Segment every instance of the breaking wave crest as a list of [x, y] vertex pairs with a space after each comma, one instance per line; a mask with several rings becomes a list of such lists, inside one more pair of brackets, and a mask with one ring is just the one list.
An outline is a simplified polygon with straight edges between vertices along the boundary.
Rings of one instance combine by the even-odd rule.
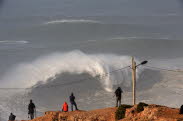
[[5, 74], [3, 78], [2, 77], [2, 82], [1, 87], [22, 88], [29, 88], [34, 86], [39, 83], [43, 84], [47, 83], [50, 78], [56, 78], [56, 76], [65, 73], [76, 74], [80, 74], [87, 73], [93, 77], [99, 77], [100, 82], [103, 87], [106, 91], [112, 91], [114, 85], [121, 84], [125, 85], [126, 86], [130, 86], [131, 82], [130, 73], [131, 75], [130, 69], [125, 69], [118, 71], [113, 72], [115, 73], [109, 74], [112, 71], [131, 65], [130, 56], [123, 56], [111, 54], [86, 54], [80, 51], [76, 50], [77, 51], [73, 51], [65, 53], [54, 53], [47, 56], [41, 57], [31, 62], [22, 63], [13, 68]]
[[94, 20], [88, 20], [80, 19], [76, 20], [78, 19], [74, 19], [68, 20], [64, 19], [62, 20], [58, 20], [50, 21], [43, 24], [52, 24], [65, 23], [101, 23], [101, 22]]
[[30, 42], [23, 40], [16, 41], [10, 40], [2, 40], [4, 41], [0, 41], [0, 44], [26, 44]]

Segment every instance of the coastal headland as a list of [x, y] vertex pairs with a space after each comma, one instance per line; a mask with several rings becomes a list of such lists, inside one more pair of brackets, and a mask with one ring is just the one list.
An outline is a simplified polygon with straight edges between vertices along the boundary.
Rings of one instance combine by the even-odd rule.
[[[144, 105], [140, 105], [142, 107], [139, 107], [139, 105], [140, 104], [128, 107], [127, 105], [123, 105], [119, 108], [114, 107], [102, 109], [98, 109], [89, 111], [85, 111], [81, 110], [75, 111], [66, 112], [56, 111], [47, 111], [43, 116], [35, 118], [35, 119], [29, 121], [118, 121], [116, 120], [121, 121], [183, 121], [183, 114], [179, 114], [179, 109], [177, 108], [172, 108], [164, 106], [152, 104]], [[119, 116], [121, 118], [123, 118], [118, 120]], [[27, 121], [28, 120], [21, 120], [23, 121]], [[117, 116], [118, 114], [118, 118]]]

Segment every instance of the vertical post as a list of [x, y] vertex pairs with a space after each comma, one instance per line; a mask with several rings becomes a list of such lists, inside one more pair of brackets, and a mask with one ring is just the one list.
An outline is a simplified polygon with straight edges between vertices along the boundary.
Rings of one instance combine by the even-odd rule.
[[137, 104], [136, 103], [136, 62], [134, 61], [134, 57], [132, 57], [132, 84], [133, 90], [132, 88], [133, 94], [133, 105]]

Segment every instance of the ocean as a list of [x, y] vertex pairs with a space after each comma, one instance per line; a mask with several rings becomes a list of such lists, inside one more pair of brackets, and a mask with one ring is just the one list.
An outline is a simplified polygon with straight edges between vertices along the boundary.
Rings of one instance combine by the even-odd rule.
[[137, 64], [144, 60], [148, 60], [148, 64], [137, 67], [137, 102], [154, 103], [174, 107], [181, 107], [183, 96], [181, 93], [183, 89], [183, 72], [176, 72], [172, 70], [183, 70], [183, 47], [183, 4], [182, 0], [99, 0], [0, 0], [0, 121], [4, 121], [8, 119], [9, 114], [12, 112], [16, 115], [18, 120], [23, 119], [27, 119], [27, 107], [31, 98], [37, 107], [37, 116], [43, 115], [45, 111], [54, 110], [61, 110], [61, 106], [65, 101], [69, 103], [69, 95], [74, 92], [79, 109], [84, 110], [88, 110], [115, 106], [114, 90], [119, 86], [123, 89], [124, 93], [121, 103], [132, 104], [131, 67], [131, 56], [134, 56]]

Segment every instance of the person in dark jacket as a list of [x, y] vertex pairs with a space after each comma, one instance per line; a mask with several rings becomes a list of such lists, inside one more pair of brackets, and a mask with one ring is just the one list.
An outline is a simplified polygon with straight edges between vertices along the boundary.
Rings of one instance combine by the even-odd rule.
[[72, 92], [70, 98], [71, 108], [72, 112], [73, 110], [73, 105], [74, 105], [76, 110], [78, 110], [77, 105], [75, 101], [75, 97], [73, 93]]
[[9, 120], [10, 121], [15, 121], [16, 116], [12, 113], [10, 113]]
[[30, 103], [28, 107], [28, 115], [30, 115], [31, 120], [34, 119], [34, 114], [36, 113], [35, 110], [36, 109], [35, 105], [31, 99], [30, 102]]
[[[121, 97], [123, 92], [121, 88], [119, 87], [118, 87], [115, 92], [116, 100], [116, 107], [120, 106], [121, 104]], [[119, 104], [119, 105], [118, 106], [118, 104]]]
[[181, 105], [179, 112], [179, 114], [183, 114], [183, 105]]

